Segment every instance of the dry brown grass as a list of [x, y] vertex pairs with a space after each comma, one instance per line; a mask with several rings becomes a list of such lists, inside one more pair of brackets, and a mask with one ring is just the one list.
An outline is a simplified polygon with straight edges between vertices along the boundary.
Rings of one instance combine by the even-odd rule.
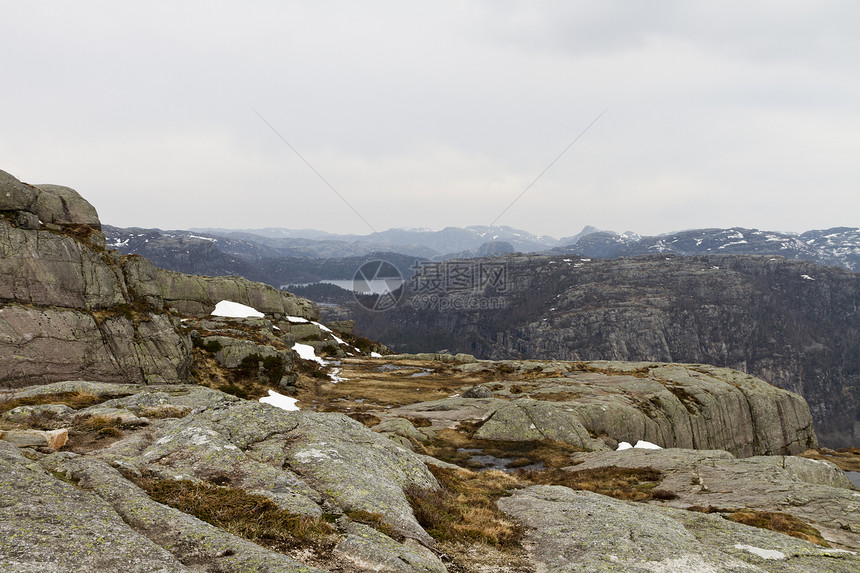
[[442, 486], [440, 490], [424, 489], [412, 487], [405, 491], [417, 520], [432, 537], [442, 543], [483, 543], [499, 548], [518, 548], [523, 532], [522, 528], [498, 510], [494, 502], [512, 489], [524, 485], [512, 476], [499, 471], [475, 472], [428, 466]]
[[437, 368], [437, 363], [417, 361], [399, 361], [395, 363], [401, 369], [378, 371], [386, 362], [377, 360], [349, 360], [343, 362], [343, 376], [348, 379], [333, 385], [327, 377], [301, 376], [297, 387], [299, 400], [306, 404], [313, 404], [316, 410], [338, 411], [344, 413], [403, 406], [420, 402], [443, 399], [460, 392], [463, 387], [473, 385], [482, 381], [482, 377], [450, 370], [433, 371], [431, 375], [411, 377], [426, 372], [425, 368]]
[[140, 416], [152, 419], [179, 418], [183, 417], [189, 413], [192, 410], [188, 407], [167, 404], [163, 405], [145, 408], [140, 412]]
[[142, 479], [137, 483], [155, 500], [185, 512], [224, 530], [267, 547], [281, 552], [298, 547], [310, 547], [325, 551], [330, 550], [335, 540], [335, 530], [330, 524], [321, 519], [295, 514], [279, 508], [265, 496], [251, 494], [237, 488], [219, 486], [185, 480], [162, 480]]
[[435, 436], [425, 447], [428, 454], [441, 460], [479, 471], [484, 465], [469, 461], [475, 455], [488, 455], [501, 459], [512, 460], [506, 465], [506, 469], [513, 469], [539, 463], [545, 468], [559, 468], [571, 465], [571, 455], [582, 450], [572, 445], [562, 442], [544, 440], [540, 441], [518, 441], [484, 440], [473, 438], [474, 433], [481, 425], [476, 422], [461, 422], [457, 429], [445, 429], [437, 432]]
[[719, 514], [724, 518], [735, 522], [778, 532], [811, 542], [824, 547], [830, 547], [817, 529], [795, 517], [787, 513], [758, 511], [749, 509], [723, 509], [709, 505], [708, 507], [698, 506], [692, 506], [685, 509], [689, 511], [711, 514], [715, 513]]
[[557, 468], [541, 471], [523, 471], [518, 473], [518, 477], [540, 484], [565, 486], [577, 490], [585, 490], [628, 501], [646, 502], [655, 499], [673, 499], [670, 492], [655, 494], [655, 488], [662, 479], [662, 473], [652, 468], [623, 468], [615, 466], [570, 471]]
[[823, 449], [809, 450], [798, 455], [800, 456], [812, 459], [830, 461], [844, 471], [851, 471], [860, 472], [860, 448], [842, 448], [835, 450]]
[[53, 394], [46, 394], [28, 397], [22, 397], [0, 402], [0, 414], [1, 414], [20, 406], [26, 406], [49, 404], [63, 404], [68, 406], [73, 409], [80, 409], [101, 403], [113, 398], [109, 396], [102, 397], [86, 392], [80, 391], [78, 392], [69, 392]]
[[724, 516], [725, 518], [735, 522], [775, 531], [825, 547], [830, 547], [817, 529], [791, 515], [777, 512], [768, 512], [749, 510], [740, 510]]

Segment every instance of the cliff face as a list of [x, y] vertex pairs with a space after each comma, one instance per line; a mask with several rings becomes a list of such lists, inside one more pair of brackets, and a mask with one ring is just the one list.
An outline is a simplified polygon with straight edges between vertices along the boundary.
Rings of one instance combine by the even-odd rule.
[[170, 383], [189, 379], [191, 359], [191, 337], [180, 328], [180, 316], [208, 316], [218, 301], [226, 299], [252, 306], [276, 318], [289, 315], [316, 319], [316, 307], [308, 301], [237, 277], [213, 279], [160, 270], [141, 257], [124, 257], [107, 250], [95, 209], [72, 189], [53, 185], [29, 186], [0, 170], [0, 364], [0, 387], [16, 387], [72, 379], [140, 383]]
[[833, 447], [857, 443], [856, 423], [860, 398], [860, 336], [858, 275], [847, 270], [773, 257], [730, 256], [675, 257], [665, 255], [606, 261], [570, 257], [522, 256], [466, 261], [466, 266], [475, 269], [481, 264], [503, 265], [506, 272], [504, 284], [470, 290], [438, 290], [429, 294], [415, 287], [431, 284], [428, 273], [419, 273], [409, 284], [397, 308], [384, 313], [355, 309], [359, 332], [403, 351], [435, 349], [469, 353], [489, 359], [627, 360], [702, 363], [738, 369], [805, 396], [810, 405], [820, 442]]

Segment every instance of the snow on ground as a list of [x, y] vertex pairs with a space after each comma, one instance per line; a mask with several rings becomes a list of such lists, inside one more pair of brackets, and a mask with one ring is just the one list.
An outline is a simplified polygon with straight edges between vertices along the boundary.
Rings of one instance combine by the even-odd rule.
[[638, 440], [635, 445], [632, 445], [628, 442], [623, 441], [618, 444], [616, 451], [626, 450], [631, 448], [648, 449], [663, 449], [658, 445], [642, 440]]
[[216, 304], [215, 310], [211, 314], [212, 316], [216, 316], [232, 318], [247, 318], [252, 317], [259, 318], [263, 318], [264, 314], [251, 307], [232, 301], [222, 300]]
[[333, 368], [329, 376], [332, 382], [332, 383], [336, 383], [346, 381], [350, 379], [341, 376], [342, 368]]
[[744, 550], [763, 559], [768, 559], [781, 560], [786, 558], [785, 554], [779, 551], [765, 549], [743, 544], [736, 544], [734, 548]]
[[807, 280], [815, 280], [814, 278], [808, 275], [804, 274], [800, 276], [802, 277], [800, 278]]
[[382, 356], [380, 353], [376, 352], [371, 352], [370, 356], [373, 358], [381, 358]]
[[292, 316], [286, 316], [287, 320], [291, 323], [306, 323], [310, 322], [310, 321], [304, 318]]
[[301, 409], [296, 405], [297, 399], [280, 394], [272, 390], [268, 390], [269, 396], [260, 398], [259, 402], [269, 404], [287, 411], [297, 411]]
[[328, 364], [326, 361], [316, 355], [313, 347], [309, 345], [299, 343], [295, 343], [292, 348], [302, 359], [314, 361], [324, 366]]

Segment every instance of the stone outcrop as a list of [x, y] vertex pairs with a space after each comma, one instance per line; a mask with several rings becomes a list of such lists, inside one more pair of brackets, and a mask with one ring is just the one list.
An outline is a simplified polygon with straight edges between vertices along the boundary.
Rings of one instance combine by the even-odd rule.
[[[14, 392], [15, 399], [86, 391], [107, 401], [75, 411], [67, 406], [53, 409], [67, 421], [99, 416], [113, 419], [126, 431], [123, 438], [86, 455], [63, 451], [47, 455], [28, 450], [37, 463], [17, 452], [21, 447], [41, 445], [0, 441], [0, 564], [22, 571], [40, 562], [56, 565], [55, 571], [69, 571], [76, 560], [90, 571], [116, 570], [109, 541], [121, 538], [116, 557], [140, 561], [140, 571], [314, 571], [318, 570], [232, 535], [181, 512], [153, 501], [126, 476], [144, 476], [156, 480], [181, 479], [232, 487], [269, 498], [280, 508], [312, 517], [336, 516], [339, 531], [331, 566], [337, 570], [395, 571], [404, 573], [446, 571], [443, 564], [430, 548], [435, 542], [416, 521], [404, 492], [409, 488], [434, 489], [440, 486], [419, 457], [339, 413], [287, 412], [266, 404], [244, 400], [200, 386], [184, 385], [143, 386], [80, 381], [30, 387]], [[376, 516], [380, 521], [380, 531], [352, 520], [351, 516]], [[84, 557], [66, 544], [85, 545], [88, 538], [105, 538], [105, 544], [90, 544]], [[22, 407], [5, 421], [23, 421], [37, 411]]]
[[792, 456], [761, 456], [739, 459], [724, 451], [691, 450], [679, 449], [650, 450], [636, 449], [578, 455], [582, 462], [567, 469], [572, 471], [610, 467], [641, 468], [650, 467], [662, 472], [663, 478], [656, 489], [674, 493], [678, 498], [658, 504], [684, 508], [695, 506], [719, 509], [744, 508], [760, 511], [788, 513], [817, 528], [827, 541], [860, 551], [860, 493], [854, 491], [844, 472], [831, 463]]
[[[506, 374], [483, 386], [485, 398], [454, 397], [392, 409], [391, 413], [405, 417], [420, 417], [444, 423], [454, 421], [477, 421], [481, 424], [473, 436], [478, 439], [527, 441], [544, 439], [562, 441], [590, 451], [614, 448], [621, 441], [633, 442], [644, 440], [666, 447], [725, 450], [741, 457], [772, 454], [797, 454], [817, 445], [808, 406], [800, 396], [778, 388], [752, 376], [729, 369], [700, 365], [608, 362], [524, 362], [510, 361], [500, 364]], [[479, 362], [451, 366], [454, 370], [469, 372], [498, 367], [499, 363]]]
[[617, 500], [587, 491], [575, 491], [561, 486], [532, 486], [500, 500], [497, 505], [507, 514], [528, 528], [526, 540], [531, 558], [539, 570], [548, 572], [637, 571], [691, 571], [702, 572], [747, 571], [800, 573], [810, 571], [843, 572], [860, 568], [860, 558], [854, 553], [821, 547], [784, 535], [731, 522], [717, 516], [664, 507], [657, 507]]
[[180, 316], [208, 316], [219, 300], [230, 300], [256, 308], [277, 322], [291, 315], [314, 320], [319, 314], [314, 304], [271, 287], [236, 277], [213, 278], [192, 276], [158, 269], [141, 257], [124, 257], [105, 249], [96, 210], [73, 189], [54, 185], [29, 186], [0, 170], [0, 364], [0, 387], [15, 387], [73, 379], [158, 384], [189, 380], [192, 348], [189, 332], [181, 327]]

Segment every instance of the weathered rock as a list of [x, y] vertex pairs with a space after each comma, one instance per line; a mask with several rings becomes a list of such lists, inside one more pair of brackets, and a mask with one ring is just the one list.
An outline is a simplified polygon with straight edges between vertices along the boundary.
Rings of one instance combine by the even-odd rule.
[[[145, 537], [151, 545], [161, 546], [161, 554], [166, 553], [193, 570], [230, 573], [253, 571], [268, 573], [303, 573], [322, 572], [275, 552], [264, 549], [258, 545], [237, 537], [182, 512], [153, 501], [143, 491], [120, 475], [117, 471], [101, 461], [68, 453], [57, 453], [39, 462], [53, 472], [63, 474], [76, 483], [79, 488], [109, 507], [121, 518], [122, 527], [115, 526], [119, 535], [133, 534], [135, 538]], [[90, 530], [95, 526], [84, 519], [78, 525], [78, 529]], [[129, 570], [127, 566], [118, 564], [103, 571]], [[131, 554], [123, 556], [130, 562], [137, 556]], [[151, 566], [146, 571], [161, 570]]]
[[279, 319], [288, 316], [296, 316], [316, 321], [319, 315], [316, 305], [309, 301], [267, 285], [256, 283], [240, 277], [209, 277], [189, 275], [155, 268], [149, 261], [140, 257], [130, 256], [123, 259], [123, 268], [127, 281], [135, 286], [137, 295], [151, 304], [164, 306], [184, 315], [203, 317], [209, 316], [219, 301], [226, 300], [237, 302], [252, 307], [268, 316]]
[[50, 223], [62, 225], [86, 225], [96, 230], [100, 230], [101, 226], [96, 209], [75, 190], [65, 186], [45, 184], [36, 185], [36, 199], [32, 209], [43, 223]]
[[520, 441], [535, 441], [542, 440], [561, 441], [591, 451], [600, 451], [608, 448], [602, 441], [591, 438], [588, 431], [572, 412], [552, 403], [528, 399], [520, 399], [499, 407], [479, 429], [473, 436], [478, 439]]
[[187, 378], [190, 366], [190, 341], [176, 332], [170, 320], [165, 315], [150, 315], [148, 320], [136, 323], [122, 315], [110, 316], [98, 321], [92, 314], [72, 309], [38, 308], [16, 305], [0, 306], [0, 361], [6, 366], [0, 374], [0, 386], [13, 387], [79, 378], [120, 382], [171, 383]]
[[272, 346], [258, 344], [251, 340], [222, 336], [208, 336], [201, 339], [203, 344], [210, 343], [215, 343], [221, 348], [215, 352], [215, 357], [219, 364], [227, 368], [236, 368], [247, 358], [255, 356], [263, 359], [268, 358], [276, 358], [281, 360], [284, 366], [290, 366], [293, 361], [291, 352], [280, 350]]
[[70, 236], [43, 231], [33, 231], [12, 227], [7, 221], [0, 219], [0, 300], [14, 301], [25, 304], [71, 308], [82, 310], [101, 310], [128, 303], [127, 293], [128, 289], [118, 265], [104, 254]]
[[27, 429], [29, 430], [0, 430], [0, 439], [19, 447], [46, 447], [57, 450], [61, 448], [68, 440], [68, 429], [59, 429], [47, 431]]
[[691, 572], [757, 571], [802, 573], [809, 571], [844, 572], [860, 568], [860, 557], [853, 553], [824, 548], [781, 534], [728, 521], [718, 516], [621, 501], [587, 491], [575, 491], [559, 486], [532, 486], [498, 501], [499, 508], [528, 529], [526, 541], [532, 559], [539, 570], [549, 573], [583, 571], [652, 572], [656, 571]]
[[75, 411], [71, 408], [65, 405], [59, 404], [40, 404], [42, 405], [20, 406], [6, 412], [2, 416], [2, 420], [16, 424], [20, 424], [39, 429], [59, 429], [61, 426], [69, 424], [74, 416]]
[[393, 434], [407, 439], [407, 443], [410, 439], [420, 442], [424, 442], [428, 441], [427, 436], [419, 431], [410, 421], [404, 418], [396, 417], [383, 421], [372, 428], [374, 432], [385, 434]]
[[36, 197], [36, 188], [21, 182], [10, 174], [4, 171], [0, 170], [0, 211], [31, 211]]
[[475, 434], [476, 438], [500, 440], [561, 440], [589, 450], [606, 450], [605, 443], [648, 441], [661, 446], [727, 450], [738, 456], [800, 453], [816, 441], [807, 404], [801, 397], [748, 375], [728, 369], [699, 365], [608, 362], [512, 362], [498, 365], [530, 375], [526, 381], [509, 381], [501, 377], [492, 384], [494, 398], [450, 398], [392, 409], [391, 413], [405, 417], [425, 417], [440, 425], [450, 426], [464, 420], [484, 422]]
[[631, 449], [620, 451], [577, 455], [582, 463], [567, 469], [574, 471], [600, 467], [652, 467], [664, 473], [664, 480], [656, 487], [677, 494], [677, 499], [659, 503], [681, 508], [696, 506], [712, 506], [719, 509], [746, 508], [761, 511], [788, 513], [816, 527], [829, 542], [860, 551], [860, 493], [852, 491], [850, 482], [843, 472], [832, 463], [790, 456], [757, 456], [738, 460], [726, 452], [678, 449], [651, 450]]
[[461, 394], [463, 398], [493, 398], [493, 393], [486, 385], [480, 384], [470, 388]]
[[78, 571], [148, 573], [153, 571], [183, 573], [192, 571], [168, 552], [128, 526], [109, 504], [91, 493], [55, 478], [36, 464], [23, 457], [12, 445], [0, 441], [0, 569], [7, 571], [25, 571], [54, 573]]
[[362, 570], [384, 573], [414, 573], [418, 572], [437, 573], [446, 573], [447, 570], [442, 562], [429, 550], [413, 542], [399, 543], [370, 527], [351, 522], [346, 528], [348, 533], [347, 537], [337, 545], [334, 552]]
[[199, 479], [226, 483], [265, 495], [280, 506], [295, 512], [316, 515], [321, 514], [320, 504], [331, 503], [343, 510], [361, 510], [381, 514], [386, 522], [402, 535], [430, 545], [431, 540], [415, 520], [403, 492], [408, 486], [439, 487], [421, 460], [356, 422], [342, 415], [305, 412], [287, 412], [259, 402], [236, 401], [223, 403], [197, 410], [160, 428], [144, 444], [138, 439], [117, 443], [100, 455], [163, 478]]

